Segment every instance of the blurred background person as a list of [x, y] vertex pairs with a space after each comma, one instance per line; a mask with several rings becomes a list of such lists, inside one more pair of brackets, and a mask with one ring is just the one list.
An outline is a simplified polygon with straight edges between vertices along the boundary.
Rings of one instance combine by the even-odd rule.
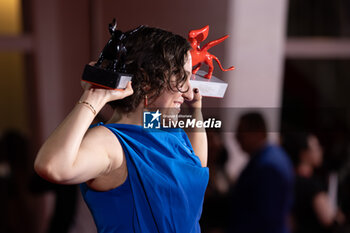
[[240, 117], [236, 134], [236, 138], [241, 147], [248, 155], [250, 160], [238, 179], [233, 191], [232, 202], [232, 214], [230, 217], [230, 227], [229, 232], [236, 233], [283, 233], [290, 232], [288, 228], [288, 218], [292, 202], [293, 194], [292, 194], [294, 178], [292, 164], [284, 151], [278, 146], [267, 143], [267, 131], [265, 121], [260, 113], [252, 112], [244, 114]]
[[282, 144], [293, 162], [296, 176], [295, 187], [295, 200], [293, 208], [293, 214], [292, 218], [293, 228], [293, 232], [298, 233], [321, 233], [332, 232], [332, 226], [336, 221], [340, 222], [344, 221], [341, 213], [333, 203], [330, 197], [327, 193], [326, 188], [315, 176], [314, 170], [322, 165], [323, 157], [323, 150], [317, 137], [310, 133], [298, 133], [287, 133], [282, 136]]

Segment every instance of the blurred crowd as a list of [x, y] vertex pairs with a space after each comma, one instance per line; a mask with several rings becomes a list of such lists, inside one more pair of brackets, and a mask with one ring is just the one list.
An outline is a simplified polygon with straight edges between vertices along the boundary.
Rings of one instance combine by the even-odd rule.
[[[263, 116], [255, 111], [242, 115], [234, 132], [234, 138], [248, 157], [248, 163], [235, 181], [228, 175], [227, 166], [229, 156], [220, 131], [208, 131], [210, 178], [204, 202], [201, 222], [202, 233], [298, 233], [345, 233], [350, 232], [350, 174], [345, 163], [337, 170], [330, 170], [325, 164], [325, 149], [317, 133], [298, 131], [281, 132], [279, 143], [270, 143], [268, 139], [268, 130]], [[34, 174], [28, 154], [28, 140], [18, 132], [9, 130], [2, 135], [0, 145], [0, 201], [2, 207], [0, 213], [0, 233], [39, 232], [36, 224], [45, 221], [45, 232], [67, 233], [74, 224], [74, 217], [77, 213], [76, 209], [79, 192], [77, 186], [67, 186], [50, 184]], [[54, 203], [52, 209], [47, 218], [37, 213], [45, 210], [38, 205], [40, 197], [49, 192], [54, 196]]]
[[[347, 162], [337, 170], [330, 170], [324, 163], [324, 149], [316, 133], [300, 130], [281, 132], [278, 143], [269, 143], [268, 132], [264, 118], [260, 113], [252, 112], [242, 115], [235, 130], [235, 139], [248, 157], [249, 161], [236, 181], [230, 181], [225, 174], [225, 162], [227, 158], [227, 153], [223, 144], [218, 144], [221, 140], [218, 132], [209, 132], [208, 137], [210, 143], [209, 158], [209, 166], [211, 173], [209, 184], [205, 199], [202, 220], [202, 229], [204, 233], [251, 233], [255, 232], [264, 233], [345, 233], [350, 232], [349, 217], [349, 180], [350, 176]], [[345, 149], [342, 157], [347, 157]]]

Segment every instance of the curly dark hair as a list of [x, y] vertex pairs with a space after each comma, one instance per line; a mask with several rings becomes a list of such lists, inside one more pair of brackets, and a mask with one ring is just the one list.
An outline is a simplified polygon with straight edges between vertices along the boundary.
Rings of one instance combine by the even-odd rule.
[[[158, 97], [164, 91], [181, 91], [180, 89], [186, 80], [188, 75], [184, 69], [184, 65], [187, 60], [187, 53], [191, 48], [189, 42], [183, 37], [161, 29], [146, 26], [142, 26], [138, 30], [126, 32], [125, 46], [127, 50], [124, 60], [127, 72], [134, 75], [132, 81], [132, 86], [134, 91], [133, 95], [127, 97], [123, 99], [109, 102], [113, 109], [117, 109], [126, 113], [134, 111], [136, 108], [146, 96], [150, 102]], [[176, 76], [176, 84], [171, 84], [170, 77]]]

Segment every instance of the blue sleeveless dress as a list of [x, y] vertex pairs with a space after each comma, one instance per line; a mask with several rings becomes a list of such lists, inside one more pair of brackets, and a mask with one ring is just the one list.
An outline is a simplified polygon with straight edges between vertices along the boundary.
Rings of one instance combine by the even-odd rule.
[[146, 130], [137, 125], [115, 124], [102, 124], [115, 134], [122, 146], [125, 153], [128, 171], [128, 176], [124, 184], [110, 191], [102, 192], [92, 190], [84, 183], [80, 185], [83, 196], [94, 218], [99, 233], [195, 233], [200, 233], [199, 221], [201, 214], [204, 195], [209, 176], [208, 168], [202, 168], [199, 158], [195, 155], [186, 133], [181, 129]]

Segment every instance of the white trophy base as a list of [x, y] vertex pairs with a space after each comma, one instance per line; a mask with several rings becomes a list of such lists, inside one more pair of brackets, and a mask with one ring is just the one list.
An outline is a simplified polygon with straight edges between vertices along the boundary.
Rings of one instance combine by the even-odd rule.
[[202, 96], [209, 97], [223, 98], [227, 88], [228, 84], [214, 76], [213, 75], [211, 79], [208, 79], [203, 76], [207, 74], [207, 72], [200, 70], [195, 74], [197, 75], [192, 75], [190, 81], [192, 88], [197, 88], [199, 89]]

